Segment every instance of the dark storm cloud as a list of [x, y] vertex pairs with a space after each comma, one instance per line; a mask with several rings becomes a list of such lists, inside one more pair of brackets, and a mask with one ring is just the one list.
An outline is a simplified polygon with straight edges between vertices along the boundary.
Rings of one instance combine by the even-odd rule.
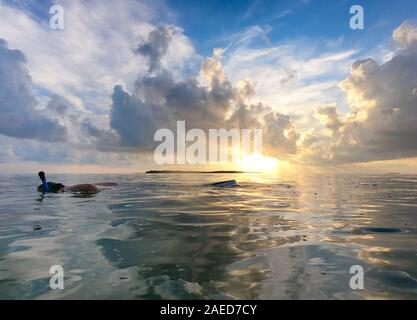
[[44, 141], [62, 141], [66, 139], [66, 129], [56, 121], [44, 116], [41, 111], [35, 109], [37, 102], [32, 91], [33, 84], [30, 75], [26, 66], [27, 62], [25, 56], [21, 51], [9, 49], [6, 41], [0, 39], [0, 134], [13, 137], [20, 138], [36, 139]]
[[233, 89], [229, 83], [225, 84], [214, 83], [210, 89], [201, 86], [193, 79], [176, 82], [169, 73], [165, 72], [156, 76], [146, 77], [137, 82], [135, 92], [130, 94], [120, 86], [115, 86], [112, 98], [113, 102], [111, 112], [111, 127], [119, 133], [123, 145], [148, 149], [154, 146], [153, 137], [155, 131], [161, 128], [176, 129], [176, 121], [185, 121], [188, 129], [195, 128], [207, 129], [224, 127], [226, 113], [230, 107], [230, 101], [233, 97]]
[[162, 26], [157, 29], [150, 32], [148, 38], [146, 42], [142, 43], [135, 49], [135, 53], [139, 54], [149, 59], [149, 71], [152, 72], [160, 67], [160, 61], [162, 57], [166, 54], [170, 44], [173, 40], [172, 35], [174, 31], [173, 27], [169, 26]]
[[152, 147], [153, 133], [155, 132], [156, 126], [154, 119], [155, 107], [156, 103], [148, 107], [143, 101], [133, 96], [132, 96], [121, 87], [118, 84], [114, 89], [112, 97], [113, 102], [110, 117], [110, 126], [120, 134], [121, 140], [121, 144], [128, 147], [139, 147], [145, 149]]

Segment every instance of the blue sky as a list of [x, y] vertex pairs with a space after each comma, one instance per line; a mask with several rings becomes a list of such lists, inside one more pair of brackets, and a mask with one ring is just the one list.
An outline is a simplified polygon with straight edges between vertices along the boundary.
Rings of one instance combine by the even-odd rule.
[[[328, 167], [365, 163], [373, 168], [385, 168], [388, 163], [417, 172], [417, 147], [413, 144], [417, 118], [414, 105], [417, 94], [417, 49], [417, 3], [413, 0], [390, 1], [386, 0], [353, 1], [341, 0], [250, 1], [132, 0], [112, 1], [108, 0], [1, 0], [0, 7], [0, 79], [4, 85], [0, 89], [0, 167], [9, 170], [30, 170], [47, 164], [55, 171], [81, 166], [93, 170], [144, 170], [154, 168], [154, 163], [149, 149], [155, 129], [172, 125], [171, 120], [186, 120], [192, 127], [223, 126], [257, 126], [264, 129], [265, 148], [269, 155], [294, 164]], [[49, 8], [54, 4], [61, 5], [65, 13], [65, 29], [57, 31], [49, 27]], [[364, 8], [365, 30], [350, 30], [350, 7], [357, 4]]]
[[[388, 38], [391, 31], [405, 19], [413, 19], [417, 17], [416, 3], [412, 0], [406, 0], [397, 2], [373, 0], [361, 1], [297, 0], [293, 1], [271, 0], [239, 0], [223, 1], [219, 0], [205, 1], [179, 0], [169, 0], [168, 3], [178, 15], [178, 21], [185, 31], [192, 39], [202, 54], [209, 54], [213, 44], [217, 46], [227, 46], [229, 42], [225, 39], [256, 24], [269, 30], [268, 37], [273, 43], [295, 38], [337, 38], [343, 36], [348, 44], [360, 42], [370, 47]], [[351, 6], [359, 3], [364, 8], [366, 29], [362, 31], [354, 32], [349, 28], [349, 10]]]
[[[218, 0], [203, 1], [183, 0], [167, 0], [166, 5], [171, 9], [176, 21], [184, 30], [187, 36], [191, 38], [199, 53], [205, 56], [211, 53], [213, 46], [224, 47], [228, 45], [232, 36], [256, 25], [264, 28], [269, 39], [273, 44], [296, 38], [334, 38], [343, 37], [347, 46], [358, 42], [367, 47], [371, 48], [390, 37], [390, 32], [404, 20], [417, 20], [416, 4], [414, 0], [402, 0], [395, 3], [391, 1], [371, 0], [358, 1], [354, 0], [341, 0], [337, 1], [321, 0], [230, 0], [226, 1]], [[5, 0], [4, 3], [26, 11], [36, 19], [48, 23], [50, 17], [48, 9], [54, 4], [53, 0], [38, 1], [24, 0]], [[351, 6], [359, 3], [364, 9], [366, 30], [354, 32], [349, 28], [349, 10]], [[162, 22], [169, 22], [174, 21], [162, 15]]]

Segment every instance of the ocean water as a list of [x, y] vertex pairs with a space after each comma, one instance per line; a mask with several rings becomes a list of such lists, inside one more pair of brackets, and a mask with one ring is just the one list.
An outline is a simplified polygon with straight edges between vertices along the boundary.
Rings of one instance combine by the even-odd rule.
[[[121, 186], [108, 188], [95, 195], [67, 193], [42, 195], [34, 190], [39, 183], [37, 176], [0, 176], [0, 299], [396, 299], [417, 298], [417, 176], [403, 175], [328, 175], [272, 176], [252, 174], [134, 174], [130, 175], [64, 175], [48, 177], [50, 181], [61, 182], [67, 185], [85, 182], [117, 181]], [[50, 290], [50, 267], [59, 264], [64, 270], [64, 290]], [[356, 264], [364, 269], [364, 290], [353, 290], [349, 285], [352, 275], [348, 272]], [[217, 188], [206, 184], [235, 178], [242, 186], [234, 188]]]

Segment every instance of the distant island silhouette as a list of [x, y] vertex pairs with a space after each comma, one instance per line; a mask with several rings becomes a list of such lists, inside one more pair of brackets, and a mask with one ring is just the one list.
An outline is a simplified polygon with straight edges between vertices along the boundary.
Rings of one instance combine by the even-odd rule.
[[154, 174], [165, 173], [170, 174], [187, 173], [194, 173], [213, 174], [232, 174], [251, 173], [256, 173], [254, 172], [237, 171], [231, 170], [209, 171], [194, 171], [176, 170], [149, 170], [151, 171], [147, 171], [146, 174]]

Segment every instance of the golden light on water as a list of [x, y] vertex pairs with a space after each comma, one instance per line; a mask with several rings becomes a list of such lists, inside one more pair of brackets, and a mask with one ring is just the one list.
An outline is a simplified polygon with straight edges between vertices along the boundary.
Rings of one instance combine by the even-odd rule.
[[266, 157], [258, 153], [254, 153], [239, 161], [239, 166], [242, 170], [246, 171], [255, 172], [269, 172], [278, 170], [279, 164], [279, 160], [275, 158], [270, 157]]

